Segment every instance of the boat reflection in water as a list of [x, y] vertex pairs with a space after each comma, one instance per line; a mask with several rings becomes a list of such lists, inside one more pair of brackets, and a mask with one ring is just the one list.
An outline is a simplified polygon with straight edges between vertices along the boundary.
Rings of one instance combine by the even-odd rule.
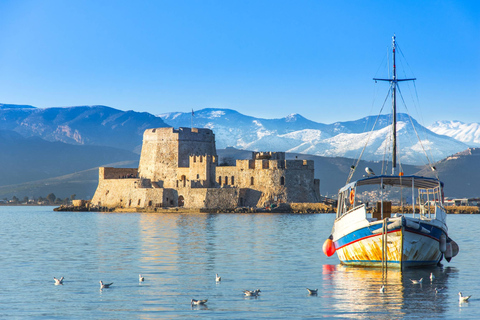
[[[334, 313], [349, 318], [362, 318], [375, 319], [398, 318], [410, 316], [431, 318], [433, 314], [439, 318], [446, 313], [448, 300], [456, 299], [457, 292], [449, 292], [447, 285], [449, 275], [458, 271], [454, 268], [407, 269], [403, 271], [397, 268], [390, 268], [386, 272], [379, 268], [354, 267], [338, 264], [340, 265], [323, 265], [323, 282], [322, 299], [329, 300]], [[411, 280], [418, 280], [423, 278], [422, 284], [413, 284]], [[429, 280], [431, 272], [435, 277], [433, 281]], [[384, 293], [380, 290], [384, 285]], [[444, 288], [436, 293], [436, 289]]]

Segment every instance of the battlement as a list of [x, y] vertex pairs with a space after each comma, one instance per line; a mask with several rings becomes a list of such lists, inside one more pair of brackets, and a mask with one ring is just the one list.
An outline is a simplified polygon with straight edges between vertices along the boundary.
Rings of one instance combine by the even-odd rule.
[[143, 137], [143, 141], [173, 141], [184, 140], [205, 141], [214, 142], [215, 137], [211, 129], [197, 128], [187, 128], [181, 127], [177, 129], [170, 127], [164, 127], [162, 128], [157, 128], [149, 129], [145, 130]]
[[99, 170], [99, 178], [100, 180], [109, 179], [119, 179], [134, 178], [138, 178], [138, 169], [136, 168], [122, 168], [104, 167], [100, 167]]
[[252, 152], [252, 159], [257, 160], [285, 160], [285, 152]]

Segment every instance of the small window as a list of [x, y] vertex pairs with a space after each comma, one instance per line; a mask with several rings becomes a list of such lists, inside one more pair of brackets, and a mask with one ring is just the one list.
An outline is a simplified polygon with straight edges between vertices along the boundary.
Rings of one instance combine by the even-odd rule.
[[231, 179], [231, 184], [234, 185], [234, 176], [232, 176]]
[[285, 178], [282, 176], [280, 179], [280, 185], [284, 185], [285, 183]]
[[229, 177], [225, 176], [225, 180], [224, 184], [227, 185], [228, 185], [228, 178]]
[[221, 178], [219, 175], [218, 180], [219, 185], [221, 185]]
[[254, 177], [251, 177], [251, 183], [249, 184], [254, 185]]
[[196, 178], [198, 181], [199, 177], [199, 174], [197, 174]]
[[139, 198], [137, 206], [138, 205], [139, 206], [141, 202], [141, 198], [140, 200]]

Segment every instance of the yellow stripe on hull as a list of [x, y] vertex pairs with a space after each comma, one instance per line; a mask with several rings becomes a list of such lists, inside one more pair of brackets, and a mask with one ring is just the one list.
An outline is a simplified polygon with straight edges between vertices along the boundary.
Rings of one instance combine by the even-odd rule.
[[[438, 241], [427, 236], [410, 232], [402, 232], [402, 230], [398, 230], [387, 234], [387, 253], [386, 258], [388, 267], [402, 267], [402, 264], [409, 266], [434, 265], [440, 260], [441, 254]], [[373, 266], [382, 266], [382, 239], [383, 235], [381, 233], [374, 236], [364, 238], [358, 241], [349, 244], [341, 248], [337, 249], [337, 254], [342, 264], [350, 265]]]

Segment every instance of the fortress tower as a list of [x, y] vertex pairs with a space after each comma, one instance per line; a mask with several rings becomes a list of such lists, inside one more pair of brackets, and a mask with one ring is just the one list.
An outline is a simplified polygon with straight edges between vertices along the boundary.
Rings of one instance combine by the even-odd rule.
[[[210, 129], [186, 128], [175, 129], [171, 128], [163, 128], [149, 129], [144, 132], [142, 149], [138, 171], [139, 171], [139, 178], [148, 179], [155, 183], [159, 186], [165, 188], [177, 188], [177, 180], [195, 180], [196, 176], [188, 177], [184, 174], [185, 170], [182, 171], [182, 175], [178, 177], [179, 168], [188, 168], [192, 165], [190, 159], [201, 162], [209, 156], [217, 157], [215, 143], [215, 136]], [[208, 186], [214, 179], [214, 170], [213, 174], [201, 173]], [[211, 172], [205, 165], [203, 170]]]

